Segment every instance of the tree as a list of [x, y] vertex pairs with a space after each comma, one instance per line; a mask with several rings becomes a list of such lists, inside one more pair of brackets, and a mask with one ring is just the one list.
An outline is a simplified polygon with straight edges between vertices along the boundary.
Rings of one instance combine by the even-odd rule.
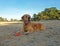
[[10, 21], [13, 21], [12, 17]]
[[35, 14], [33, 14], [33, 20], [36, 21], [37, 15]]
[[45, 8], [45, 10], [38, 13], [39, 14], [34, 14], [33, 16], [35, 20], [50, 20], [48, 19], [52, 20], [52, 19], [56, 20], [54, 19], [58, 20], [59, 19], [60, 21], [60, 9], [59, 11], [56, 7], [53, 7], [49, 8]]
[[11, 21], [18, 21], [20, 20], [14, 19], [11, 18], [10, 22]]
[[0, 21], [4, 21], [4, 18], [0, 17]]

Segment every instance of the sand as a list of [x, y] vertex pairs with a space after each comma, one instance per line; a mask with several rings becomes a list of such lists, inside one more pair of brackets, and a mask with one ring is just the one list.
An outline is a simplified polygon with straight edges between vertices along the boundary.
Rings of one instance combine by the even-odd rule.
[[22, 29], [23, 25], [22, 23], [7, 23], [3, 24], [5, 23], [1, 24], [0, 22], [0, 46], [60, 46], [60, 20], [43, 20], [39, 22], [43, 23], [45, 25], [46, 29], [44, 32], [43, 30], [41, 31], [35, 32], [31, 34], [27, 35], [23, 35], [19, 36], [18, 37], [14, 35], [14, 33], [20, 31]]

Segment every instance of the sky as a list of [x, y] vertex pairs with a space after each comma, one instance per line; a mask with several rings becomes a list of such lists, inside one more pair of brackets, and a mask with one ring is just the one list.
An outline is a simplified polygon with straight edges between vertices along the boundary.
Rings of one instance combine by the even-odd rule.
[[0, 0], [0, 17], [3, 17], [8, 19], [8, 20], [12, 18], [17, 19], [21, 19], [21, 18], [24, 14], [28, 14], [32, 16], [35, 12], [36, 14], [42, 11], [46, 8], [55, 7], [58, 9], [60, 9], [60, 0]]

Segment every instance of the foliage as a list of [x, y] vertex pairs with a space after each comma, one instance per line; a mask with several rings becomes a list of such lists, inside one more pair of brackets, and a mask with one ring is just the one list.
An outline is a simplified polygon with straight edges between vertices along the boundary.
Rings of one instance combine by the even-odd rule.
[[[6, 18], [0, 17], [0, 22], [3, 21], [10, 21]], [[14, 19], [9, 20], [12, 21], [18, 21], [20, 20]]]
[[11, 18], [10, 22], [11, 21], [18, 21], [20, 20], [14, 19]]
[[0, 21], [8, 21], [7, 18], [4, 18], [0, 17]]
[[53, 7], [49, 8], [45, 8], [45, 10], [40, 12], [41, 13], [35, 14], [33, 14], [33, 19], [34, 21], [38, 20], [36, 21], [41, 20], [60, 20], [60, 9], [59, 11], [56, 7]]

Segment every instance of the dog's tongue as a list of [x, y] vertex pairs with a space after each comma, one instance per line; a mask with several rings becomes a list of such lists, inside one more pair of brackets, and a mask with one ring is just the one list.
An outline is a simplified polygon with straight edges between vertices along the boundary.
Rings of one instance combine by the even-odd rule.
[[28, 24], [27, 20], [25, 23], [26, 24]]

